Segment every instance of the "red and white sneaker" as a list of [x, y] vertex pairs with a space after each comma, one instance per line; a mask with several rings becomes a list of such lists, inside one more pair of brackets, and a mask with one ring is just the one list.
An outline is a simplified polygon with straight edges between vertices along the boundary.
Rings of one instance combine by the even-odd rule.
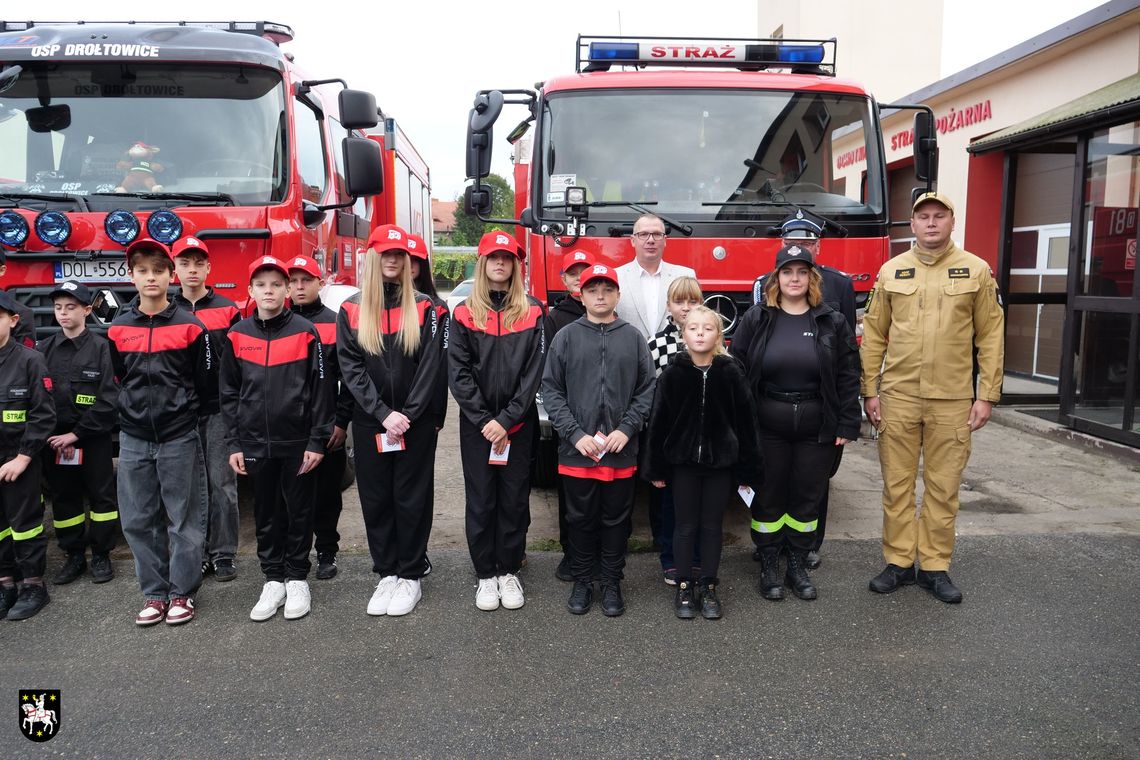
[[136, 625], [143, 627], [150, 626], [163, 621], [166, 617], [168, 605], [164, 600], [146, 600], [145, 605], [135, 618]]
[[166, 616], [166, 623], [169, 625], [177, 625], [186, 623], [191, 621], [195, 615], [193, 598], [185, 597], [172, 597]]

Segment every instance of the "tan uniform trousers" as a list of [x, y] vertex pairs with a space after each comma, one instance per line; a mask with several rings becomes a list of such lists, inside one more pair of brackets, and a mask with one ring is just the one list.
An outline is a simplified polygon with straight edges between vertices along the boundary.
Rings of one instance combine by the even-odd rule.
[[[955, 540], [955, 522], [958, 511], [961, 476], [971, 453], [971, 433], [968, 423], [972, 399], [926, 399], [895, 395], [880, 395], [881, 415], [879, 450], [883, 482], [883, 551], [886, 562], [903, 567], [913, 566], [917, 555], [921, 569], [928, 571], [948, 571]], [[924, 465], [924, 492], [921, 516], [916, 515], [916, 485], [920, 454]]]

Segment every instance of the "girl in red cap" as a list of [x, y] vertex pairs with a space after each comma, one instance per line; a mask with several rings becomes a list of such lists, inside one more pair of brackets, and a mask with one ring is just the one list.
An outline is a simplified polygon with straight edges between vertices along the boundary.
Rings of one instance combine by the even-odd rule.
[[409, 263], [407, 232], [395, 225], [383, 225], [371, 234], [361, 280], [361, 292], [345, 300], [337, 319], [338, 360], [343, 379], [356, 401], [353, 420], [356, 439], [357, 481], [373, 568], [381, 578], [367, 607], [368, 615], [402, 616], [412, 611], [422, 596], [421, 579], [428, 571], [426, 548], [432, 520], [431, 476], [434, 466], [435, 425], [429, 412], [447, 333], [430, 298], [414, 291]]
[[529, 519], [530, 464], [538, 421], [534, 402], [542, 371], [545, 345], [543, 306], [524, 292], [522, 255], [515, 238], [503, 232], [489, 232], [481, 240], [471, 296], [456, 307], [448, 351], [450, 387], [460, 409], [460, 437], [466, 496], [466, 535], [478, 582], [476, 605], [480, 610], [516, 609], [524, 605], [523, 587], [518, 575], [522, 565]]

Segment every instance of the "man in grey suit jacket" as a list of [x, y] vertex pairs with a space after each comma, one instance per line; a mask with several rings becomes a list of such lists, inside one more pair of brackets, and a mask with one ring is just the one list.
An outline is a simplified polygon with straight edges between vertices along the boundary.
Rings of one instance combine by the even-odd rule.
[[636, 220], [631, 238], [635, 253], [635, 260], [616, 268], [621, 296], [617, 309], [618, 315], [637, 329], [647, 341], [665, 327], [667, 310], [667, 292], [671, 281], [682, 276], [695, 276], [694, 269], [665, 262], [662, 257], [666, 246], [665, 223], [658, 217], [651, 214], [644, 214]]

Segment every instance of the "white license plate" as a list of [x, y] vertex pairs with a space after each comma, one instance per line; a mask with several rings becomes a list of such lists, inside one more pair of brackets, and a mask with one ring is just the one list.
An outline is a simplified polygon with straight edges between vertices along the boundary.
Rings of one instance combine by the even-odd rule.
[[93, 261], [58, 261], [54, 263], [54, 278], [57, 283], [72, 280], [84, 283], [126, 283], [130, 281], [128, 265], [125, 259], [120, 261], [101, 260]]

